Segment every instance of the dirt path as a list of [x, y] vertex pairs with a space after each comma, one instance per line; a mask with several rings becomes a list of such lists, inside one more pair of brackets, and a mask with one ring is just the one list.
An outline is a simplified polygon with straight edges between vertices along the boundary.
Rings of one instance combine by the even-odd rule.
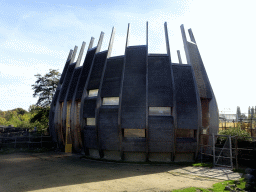
[[210, 188], [214, 183], [222, 181], [221, 180], [198, 177], [190, 175], [175, 173], [175, 169], [180, 168], [176, 166], [164, 165], [154, 165], [119, 163], [113, 163], [97, 161], [82, 159], [78, 156], [72, 156], [60, 153], [47, 152], [49, 153], [24, 153], [0, 155], [0, 168], [1, 172], [0, 179], [0, 191], [3, 192], [11, 191], [15, 192], [32, 191], [57, 191], [55, 192], [76, 191], [170, 191], [174, 189], [179, 189], [187, 187], [197, 187]]

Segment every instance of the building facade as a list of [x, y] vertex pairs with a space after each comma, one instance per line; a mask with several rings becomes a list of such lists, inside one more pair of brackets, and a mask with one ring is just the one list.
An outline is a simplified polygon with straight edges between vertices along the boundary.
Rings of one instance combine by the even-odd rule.
[[113, 28], [107, 50], [100, 51], [104, 33], [101, 33], [97, 46], [93, 47], [94, 38], [92, 36], [82, 67], [80, 64], [85, 45], [84, 41], [77, 59], [74, 63], [77, 47], [69, 53], [58, 87], [51, 105], [50, 116], [50, 131], [54, 142], [65, 151], [85, 152], [85, 154], [94, 158], [102, 158], [112, 160], [141, 161], [193, 161], [196, 157], [199, 149], [200, 135], [204, 128], [209, 134], [217, 134], [218, 128], [218, 110], [216, 100], [194, 37], [191, 28], [189, 32], [191, 42], [187, 41], [183, 25], [181, 25], [181, 31], [187, 60], [187, 64], [183, 64], [178, 50], [179, 63], [171, 62], [167, 25], [164, 25], [167, 54], [148, 54], [148, 23], [146, 24], [146, 45], [129, 46], [129, 33], [130, 23], [128, 27], [125, 49], [125, 54], [121, 56], [111, 57], [115, 29]]

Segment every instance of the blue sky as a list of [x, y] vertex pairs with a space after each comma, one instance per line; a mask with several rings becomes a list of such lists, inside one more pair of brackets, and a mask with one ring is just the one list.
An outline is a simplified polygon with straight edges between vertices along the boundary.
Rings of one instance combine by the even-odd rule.
[[[16, 1], [12, 0], [0, 0], [0, 106], [0, 110], [8, 110], [20, 107], [28, 110], [29, 106], [36, 103], [37, 98], [33, 98], [33, 91], [30, 86], [36, 81], [34, 75], [38, 73], [43, 75], [51, 69], [57, 69], [61, 72], [70, 49], [77, 45], [80, 49], [82, 42], [86, 41], [86, 51], [91, 37], [95, 38], [94, 46], [96, 45], [101, 31], [105, 33], [102, 49], [106, 51], [113, 25], [116, 29], [116, 33], [114, 41], [112, 56], [124, 54], [127, 27], [130, 22], [130, 45], [146, 44], [146, 21], [149, 21], [149, 53], [166, 53], [164, 34], [164, 22], [167, 22], [169, 34], [172, 62], [178, 62], [176, 51], [181, 50], [182, 60], [186, 64], [186, 60], [179, 25], [184, 24], [186, 30], [192, 28], [197, 43], [218, 103], [219, 110], [227, 113], [235, 111], [237, 106], [241, 107], [242, 112], [247, 112], [248, 106], [256, 106], [256, 92], [254, 88], [256, 63], [254, 58], [256, 41], [255, 36], [256, 32], [255, 21], [256, 15], [254, 1], [204, 0], [180, 0], [138, 1], [134, 0], [126, 1], [117, 0], [109, 1], [97, 0], [69, 1], [65, 0], [59, 1], [41, 0], [43, 1], [25, 0]], [[85, 52], [82, 61], [84, 60]]]

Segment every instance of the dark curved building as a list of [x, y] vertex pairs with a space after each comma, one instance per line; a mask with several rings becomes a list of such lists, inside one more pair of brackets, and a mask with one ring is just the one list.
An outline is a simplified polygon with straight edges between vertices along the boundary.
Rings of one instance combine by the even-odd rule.
[[[181, 31], [187, 60], [187, 64], [183, 64], [178, 50], [179, 63], [173, 63], [171, 60], [167, 27], [166, 22], [164, 26], [167, 54], [148, 54], [148, 24], [147, 22], [146, 45], [129, 46], [129, 23], [128, 25], [125, 54], [121, 56], [110, 57], [112, 49], [115, 31], [113, 27], [108, 49], [100, 52], [104, 34], [102, 31], [97, 46], [93, 47], [94, 38], [92, 36], [82, 67], [80, 64], [85, 45], [84, 41], [77, 60], [74, 62], [77, 47], [69, 53], [58, 87], [51, 105], [50, 117], [50, 131], [54, 141], [58, 146], [67, 152], [80, 152], [84, 150], [85, 154], [95, 158], [101, 158], [113, 160], [140, 161], [193, 161], [197, 156], [202, 132], [218, 134], [218, 110], [216, 100], [194, 37], [190, 28], [189, 31], [191, 42], [187, 41], [183, 25], [181, 25]], [[207, 141], [210, 145], [211, 141]]]

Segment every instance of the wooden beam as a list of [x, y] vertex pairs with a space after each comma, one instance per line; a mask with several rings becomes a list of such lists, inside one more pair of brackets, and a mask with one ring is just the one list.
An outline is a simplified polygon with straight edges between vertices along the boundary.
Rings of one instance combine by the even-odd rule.
[[88, 47], [88, 50], [92, 48], [94, 41], [95, 38], [93, 37], [91, 37], [90, 43]]
[[114, 39], [115, 33], [115, 29], [113, 26], [111, 36], [109, 42], [107, 57], [106, 57], [102, 72], [101, 77], [99, 89], [96, 104], [96, 115], [95, 113], [96, 126], [97, 140], [98, 148], [101, 159], [104, 155], [103, 152], [100, 139], [99, 122], [99, 109], [101, 105], [101, 91], [103, 82], [106, 69], [107, 65], [107, 60], [111, 55]]
[[118, 122], [119, 138], [119, 144], [120, 156], [122, 160], [124, 160], [124, 156], [122, 142], [123, 138], [121, 122], [121, 112], [122, 98], [123, 84], [124, 80], [124, 76], [126, 60], [126, 52], [127, 48], [129, 45], [129, 35], [130, 23], [128, 23], [128, 27], [127, 31], [126, 42], [125, 49], [124, 60], [122, 73], [121, 80], [120, 90], [119, 101], [118, 118]]
[[81, 48], [77, 59], [75, 68], [80, 66], [80, 64], [84, 50], [86, 43], [84, 42], [83, 41], [82, 46]]
[[147, 51], [146, 56], [146, 130], [145, 128], [146, 134], [146, 161], [149, 161], [149, 136], [148, 121], [148, 117], [149, 119], [148, 114], [149, 114], [148, 109], [149, 111], [148, 102], [148, 20], [146, 23], [146, 47]]
[[195, 43], [196, 45], [196, 42], [191, 28], [189, 29], [188, 30], [190, 37], [191, 41]]
[[179, 60], [179, 64], [182, 64], [181, 55], [180, 54], [180, 50], [177, 50], [178, 60]]
[[79, 47], [75, 46], [74, 51], [72, 55], [72, 57], [70, 63], [71, 64], [74, 62], [76, 54], [78, 48]]

